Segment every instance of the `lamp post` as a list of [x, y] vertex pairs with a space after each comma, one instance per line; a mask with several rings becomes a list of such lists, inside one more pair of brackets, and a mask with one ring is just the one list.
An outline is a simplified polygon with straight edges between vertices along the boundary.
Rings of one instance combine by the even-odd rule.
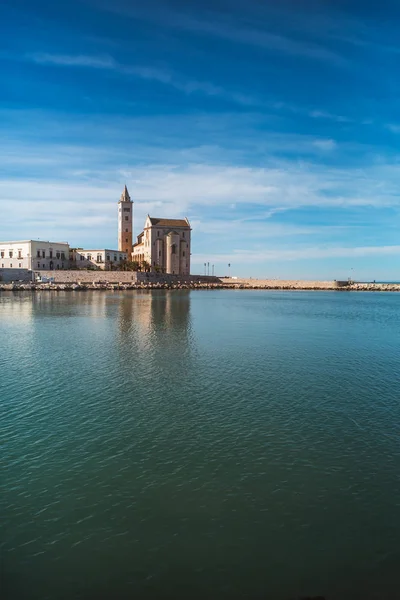
[[209, 277], [209, 264], [211, 263], [207, 262], [207, 274]]
[[206, 263], [204, 263], [204, 275], [206, 275]]
[[228, 276], [230, 279], [230, 269], [231, 265], [229, 262], [228, 267]]

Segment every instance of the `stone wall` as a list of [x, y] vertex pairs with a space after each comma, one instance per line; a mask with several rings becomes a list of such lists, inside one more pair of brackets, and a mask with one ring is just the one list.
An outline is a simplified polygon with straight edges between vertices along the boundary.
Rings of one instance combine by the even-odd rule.
[[90, 283], [97, 282], [126, 283], [136, 282], [136, 273], [127, 271], [112, 271], [90, 270], [54, 270], [48, 271], [42, 270], [40, 271], [35, 271], [35, 281], [38, 276], [44, 279], [53, 278], [55, 283]]
[[217, 277], [189, 275], [189, 276], [127, 271], [70, 270], [42, 271], [35, 271], [35, 281], [37, 275], [43, 278], [53, 278], [55, 283], [96, 283], [100, 282], [115, 283], [164, 283], [168, 284], [181, 283], [219, 283], [220, 281]]
[[168, 284], [181, 283], [221, 283], [220, 279], [214, 276], [194, 275], [178, 275], [166, 274], [137, 272], [137, 281], [141, 283], [164, 283]]
[[25, 269], [15, 268], [17, 269], [9, 268], [0, 269], [0, 282], [7, 283], [19, 281], [28, 282], [32, 281], [32, 271]]

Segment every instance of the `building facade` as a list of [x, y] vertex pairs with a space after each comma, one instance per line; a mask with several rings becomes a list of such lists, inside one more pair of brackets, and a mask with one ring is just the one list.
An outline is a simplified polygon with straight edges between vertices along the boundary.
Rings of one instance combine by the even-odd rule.
[[147, 216], [143, 232], [138, 236], [137, 241], [133, 246], [132, 256], [132, 260], [139, 263], [143, 268], [164, 273], [171, 274], [190, 275], [191, 237], [191, 228], [188, 219], [173, 219], [155, 218]]
[[110, 270], [119, 268], [130, 257], [130, 253], [122, 252], [116, 250], [104, 249], [94, 249], [72, 248], [69, 253], [69, 264], [71, 269], [88, 269], [88, 268], [104, 270]]
[[69, 268], [69, 243], [32, 240], [22, 241], [0, 242], [0, 268], [5, 269], [49, 270], [64, 269]]
[[118, 203], [118, 249], [120, 252], [124, 252], [128, 255], [131, 254], [133, 241], [133, 203], [129, 195], [126, 185], [125, 186]]

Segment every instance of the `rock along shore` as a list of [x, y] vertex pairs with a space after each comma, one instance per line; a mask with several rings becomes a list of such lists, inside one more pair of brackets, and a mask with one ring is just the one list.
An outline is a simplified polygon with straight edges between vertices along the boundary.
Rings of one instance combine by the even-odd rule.
[[197, 289], [208, 290], [212, 289], [255, 290], [267, 290], [340, 291], [383, 291], [400, 292], [400, 284], [382, 283], [361, 283], [318, 281], [280, 280], [232, 279], [226, 278], [215, 282], [194, 281], [184, 282], [120, 282], [64, 283], [24, 283], [20, 282], [0, 283], [0, 291], [86, 291], [101, 290], [109, 291], [120, 290]]

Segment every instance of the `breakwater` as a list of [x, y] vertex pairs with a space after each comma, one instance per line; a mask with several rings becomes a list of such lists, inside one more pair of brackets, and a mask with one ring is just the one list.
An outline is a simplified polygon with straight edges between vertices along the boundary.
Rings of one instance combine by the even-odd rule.
[[62, 282], [50, 281], [22, 282], [0, 283], [0, 291], [63, 291], [114, 290], [199, 289], [263, 290], [331, 291], [352, 292], [362, 291], [377, 292], [400, 292], [400, 284], [386, 283], [364, 283], [331, 281], [269, 280], [246, 279], [241, 280], [210, 278], [190, 276], [181, 280], [176, 276], [174, 278], [170, 276], [145, 279], [139, 279], [129, 280], [123, 277], [119, 278], [114, 276], [110, 281], [106, 276], [101, 280], [86, 281], [83, 276], [81, 280]]

